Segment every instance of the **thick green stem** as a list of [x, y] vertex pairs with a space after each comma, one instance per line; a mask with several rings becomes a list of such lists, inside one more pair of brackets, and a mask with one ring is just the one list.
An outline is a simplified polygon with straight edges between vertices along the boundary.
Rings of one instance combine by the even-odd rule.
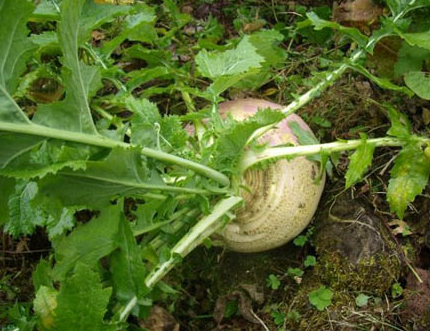
[[[211, 214], [201, 219], [171, 250], [171, 258], [154, 268], [152, 272], [145, 278], [145, 283], [148, 288], [151, 288], [167, 274], [173, 267], [177, 261], [176, 256], [177, 255], [184, 257], [196, 247], [200, 244], [215, 231], [220, 227], [214, 227], [216, 222], [222, 223], [220, 220], [226, 213], [236, 206], [243, 200], [241, 197], [234, 196], [222, 200], [215, 205]], [[208, 231], [208, 229], [212, 229], [212, 231]]]
[[[134, 145], [106, 138], [100, 135], [94, 135], [77, 132], [56, 129], [38, 125], [36, 124], [24, 124], [0, 122], [0, 131], [12, 132], [39, 136], [43, 137], [69, 141], [107, 148], [121, 147], [126, 148], [131, 147], [135, 147]], [[194, 171], [197, 173], [212, 179], [226, 186], [229, 186], [230, 182], [228, 177], [221, 173], [208, 167], [198, 163], [173, 155], [157, 150], [144, 147], [141, 150], [141, 154], [145, 156], [159, 160], [164, 162], [178, 165]]]
[[[249, 150], [244, 153], [239, 166], [239, 170], [243, 172], [250, 167], [258, 163], [270, 160], [290, 157], [316, 155], [314, 154], [326, 153], [330, 154], [331, 153], [355, 149], [364, 143], [373, 144], [377, 147], [388, 146], [400, 146], [404, 145], [406, 141], [402, 139], [390, 137], [386, 137], [382, 138], [369, 139], [364, 142], [361, 140], [351, 140], [344, 142], [336, 142], [321, 144], [287, 147], [276, 147], [268, 148], [260, 152]], [[430, 143], [430, 138], [424, 138], [416, 137], [418, 142], [425, 144]]]
[[[145, 285], [151, 289], [172, 269], [177, 261], [176, 256], [177, 255], [184, 257], [211, 235], [220, 229], [224, 224], [220, 219], [229, 214], [228, 212], [244, 200], [240, 197], [234, 196], [222, 200], [215, 205], [211, 214], [203, 218], [177, 243], [171, 250], [171, 258], [155, 267], [151, 273], [145, 278]], [[133, 297], [120, 314], [120, 321], [124, 321], [137, 303], [137, 298]]]

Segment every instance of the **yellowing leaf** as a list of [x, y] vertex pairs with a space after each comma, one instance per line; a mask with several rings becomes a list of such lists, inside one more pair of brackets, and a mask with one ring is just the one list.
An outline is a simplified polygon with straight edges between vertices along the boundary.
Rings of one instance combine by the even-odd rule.
[[46, 329], [52, 329], [54, 321], [55, 315], [54, 311], [57, 306], [57, 302], [56, 298], [58, 293], [53, 289], [46, 286], [41, 286], [37, 292], [36, 297], [33, 303], [34, 305], [34, 310], [39, 317], [41, 325]]

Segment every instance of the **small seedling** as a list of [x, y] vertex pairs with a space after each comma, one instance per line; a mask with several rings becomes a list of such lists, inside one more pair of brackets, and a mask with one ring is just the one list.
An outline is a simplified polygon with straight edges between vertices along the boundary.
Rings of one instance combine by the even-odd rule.
[[356, 298], [355, 302], [358, 307], [364, 307], [368, 305], [368, 301], [370, 298], [370, 297], [362, 293], [360, 293]]
[[312, 255], [308, 255], [305, 260], [304, 262], [304, 266], [306, 267], [315, 266], [317, 262], [316, 259], [316, 257]]
[[280, 287], [281, 283], [279, 279], [274, 275], [272, 274], [271, 273], [267, 279], [267, 286], [274, 290], [276, 290]]
[[397, 298], [401, 296], [403, 294], [403, 290], [402, 286], [398, 283], [394, 283], [392, 286], [391, 290], [391, 294], [393, 298]]
[[311, 304], [316, 307], [319, 311], [321, 311], [325, 308], [331, 305], [331, 301], [333, 296], [333, 292], [329, 289], [324, 286], [322, 286], [319, 288], [311, 292], [308, 297]]

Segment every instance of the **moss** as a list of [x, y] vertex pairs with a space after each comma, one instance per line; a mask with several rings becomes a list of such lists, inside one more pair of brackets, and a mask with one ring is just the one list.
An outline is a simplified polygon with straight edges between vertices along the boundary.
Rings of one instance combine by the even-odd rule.
[[346, 289], [352, 291], [366, 292], [380, 296], [389, 291], [393, 283], [399, 278], [401, 270], [399, 260], [394, 256], [390, 256], [386, 254], [380, 254], [361, 260], [355, 266], [347, 260], [341, 257], [336, 251], [332, 253], [327, 253], [319, 258], [319, 261], [315, 269], [315, 273], [317, 277], [335, 291], [341, 291]]

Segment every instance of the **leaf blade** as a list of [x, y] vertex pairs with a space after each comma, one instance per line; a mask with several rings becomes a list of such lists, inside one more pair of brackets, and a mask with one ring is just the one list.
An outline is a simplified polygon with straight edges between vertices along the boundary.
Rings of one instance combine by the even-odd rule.
[[362, 143], [356, 150], [349, 158], [350, 162], [345, 176], [346, 180], [345, 186], [347, 189], [362, 179], [363, 174], [371, 164], [375, 147], [375, 144], [369, 143], [366, 142], [367, 138], [364, 134], [360, 134], [362, 141]]
[[408, 203], [413, 202], [416, 196], [421, 193], [427, 184], [430, 172], [430, 158], [428, 158], [418, 145], [411, 142], [403, 148], [394, 162], [394, 166], [390, 172], [391, 176], [388, 187], [387, 196], [391, 211], [395, 212], [400, 219], [403, 219], [404, 213], [407, 207]]

